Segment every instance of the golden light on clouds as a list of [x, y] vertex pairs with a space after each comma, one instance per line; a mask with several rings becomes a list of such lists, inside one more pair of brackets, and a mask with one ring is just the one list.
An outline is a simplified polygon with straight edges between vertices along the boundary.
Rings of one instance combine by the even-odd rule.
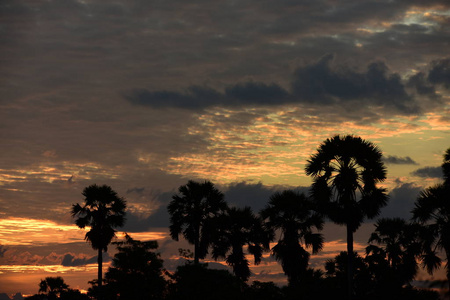
[[49, 162], [33, 165], [25, 169], [16, 169], [12, 170], [4, 169], [0, 169], [0, 186], [6, 183], [23, 182], [34, 180], [51, 183], [58, 181], [71, 181], [74, 177], [77, 179], [90, 180], [94, 176], [101, 176], [110, 179], [118, 178], [117, 172], [102, 166], [100, 164], [87, 162], [85, 163], [80, 163], [65, 161], [60, 162]]
[[[378, 120], [376, 124], [371, 122], [343, 121], [336, 128], [336, 122], [330, 122], [306, 115], [302, 115], [302, 111], [298, 108], [283, 109], [279, 111], [265, 114], [252, 110], [236, 111], [220, 109], [198, 116], [199, 124], [189, 130], [193, 133], [208, 130], [207, 148], [202, 151], [170, 157], [166, 165], [160, 165], [161, 169], [169, 173], [191, 177], [206, 178], [223, 183], [230, 183], [240, 181], [257, 182], [262, 181], [268, 185], [284, 184], [289, 185], [310, 185], [310, 179], [304, 174], [304, 167], [308, 158], [326, 138], [339, 134], [354, 134], [371, 141], [378, 145], [385, 154], [398, 153], [391, 150], [395, 148], [396, 143], [391, 143], [394, 139], [400, 142], [409, 142], [408, 137], [413, 135], [416, 140], [422, 137], [437, 139], [446, 137], [445, 132], [450, 130], [450, 121], [445, 118], [448, 111], [440, 113], [427, 113], [423, 117], [405, 116]], [[421, 149], [429, 144], [421, 144], [419, 139], [416, 143], [417, 153], [422, 155]], [[227, 120], [243, 117], [241, 123], [228, 124]], [[409, 144], [408, 149], [414, 152]], [[442, 145], [442, 151], [447, 145]]]
[[10, 217], [5, 219], [0, 219], [0, 244], [5, 245], [34, 245], [54, 243], [64, 243], [84, 241], [84, 232], [74, 225], [63, 225], [52, 221], [46, 220], [31, 219], [23, 218]]
[[[59, 224], [53, 221], [47, 220], [30, 219], [24, 218], [8, 217], [10, 218], [0, 219], [0, 244], [6, 246], [19, 245], [23, 246], [27, 245], [31, 245], [35, 246], [47, 244], [61, 244], [77, 242], [84, 242], [84, 238], [86, 231], [79, 228], [75, 225], [67, 225]], [[156, 240], [166, 238], [169, 234], [165, 231], [159, 232], [141, 232], [129, 233], [132, 238], [140, 240]], [[121, 238], [125, 235], [122, 232], [118, 232], [116, 237]]]

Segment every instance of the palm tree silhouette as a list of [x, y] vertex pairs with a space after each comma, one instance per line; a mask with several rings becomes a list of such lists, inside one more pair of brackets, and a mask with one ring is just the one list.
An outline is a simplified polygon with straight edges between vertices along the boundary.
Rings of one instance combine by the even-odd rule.
[[413, 219], [423, 226], [427, 229], [428, 234], [423, 236], [423, 251], [422, 262], [430, 274], [436, 269], [441, 266], [441, 259], [437, 256], [438, 250], [443, 250], [447, 259], [446, 269], [447, 275], [447, 281], [450, 290], [450, 267], [449, 263], [450, 257], [450, 186], [445, 184], [439, 184], [426, 189], [420, 193], [413, 210]]
[[323, 235], [318, 233], [313, 233], [313, 229], [321, 230], [323, 227], [323, 220], [321, 216], [313, 210], [314, 206], [304, 195], [291, 190], [287, 190], [282, 192], [277, 192], [270, 197], [268, 205], [261, 211], [261, 217], [266, 221], [265, 225], [271, 230], [281, 230], [281, 235], [277, 244], [272, 249], [272, 253], [275, 258], [280, 261], [284, 272], [287, 276], [290, 285], [297, 285], [304, 274], [306, 273], [310, 255], [304, 248], [312, 248], [312, 253], [316, 255], [323, 247]]
[[168, 211], [170, 215], [170, 232], [172, 239], [178, 241], [180, 233], [189, 243], [194, 245], [194, 263], [198, 264], [200, 259], [204, 259], [208, 251], [208, 249], [213, 242], [216, 232], [212, 224], [214, 219], [224, 213], [227, 209], [227, 205], [224, 199], [224, 194], [214, 187], [214, 184], [209, 181], [201, 183], [189, 180], [187, 184], [179, 187], [179, 195], [174, 195], [168, 206]]
[[85, 240], [89, 242], [94, 250], [98, 250], [98, 285], [101, 294], [102, 280], [102, 251], [107, 251], [107, 247], [115, 236], [116, 231], [115, 228], [124, 226], [125, 218], [126, 201], [118, 196], [116, 192], [109, 186], [105, 185], [99, 186], [95, 184], [86, 187], [81, 194], [85, 197], [83, 205], [77, 204], [72, 205], [72, 217], [77, 217], [75, 223], [78, 227], [83, 228], [90, 226], [89, 230], [85, 236]]
[[382, 161], [382, 152], [373, 144], [353, 135], [341, 136], [337, 135], [327, 140], [319, 146], [316, 153], [310, 157], [305, 168], [306, 174], [313, 177], [313, 182], [311, 190], [311, 194], [315, 201], [320, 204], [324, 213], [334, 222], [341, 225], [346, 225], [347, 229], [348, 276], [348, 286], [349, 300], [353, 297], [353, 233], [359, 228], [365, 217], [371, 219], [379, 215], [381, 207], [385, 206], [388, 200], [385, 189], [377, 187], [377, 183], [384, 181], [386, 177], [386, 170]]
[[382, 218], [377, 221], [375, 231], [372, 233], [368, 242], [370, 243], [374, 242], [382, 247], [379, 247], [373, 244], [366, 247], [366, 253], [369, 255], [381, 256], [387, 263], [387, 270], [383, 270], [383, 274], [376, 274], [386, 279], [390, 282], [384, 281], [394, 288], [399, 289], [406, 284], [413, 280], [418, 270], [418, 266], [416, 258], [419, 258], [421, 251], [421, 245], [419, 237], [420, 229], [416, 224], [409, 224], [404, 219], [398, 218]]
[[444, 180], [444, 184], [448, 186], [450, 186], [450, 148], [448, 148], [445, 153], [444, 156], [444, 161], [442, 165], [442, 168]]
[[227, 264], [232, 267], [234, 275], [246, 282], [251, 274], [249, 266], [249, 262], [246, 257], [243, 247], [246, 245], [248, 246], [248, 252], [253, 255], [255, 264], [259, 264], [264, 251], [269, 249], [269, 246], [272, 236], [270, 232], [264, 230], [261, 219], [253, 214], [250, 207], [238, 208], [234, 207], [229, 209], [225, 215], [217, 219], [218, 240], [214, 243], [212, 255], [215, 260], [221, 257], [226, 259]]

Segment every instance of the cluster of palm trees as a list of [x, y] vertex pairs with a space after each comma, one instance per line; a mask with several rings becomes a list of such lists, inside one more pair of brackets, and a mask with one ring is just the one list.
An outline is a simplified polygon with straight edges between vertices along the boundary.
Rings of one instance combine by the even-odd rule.
[[[246, 281], [250, 276], [249, 264], [244, 253], [245, 245], [257, 264], [261, 261], [262, 251], [269, 251], [280, 263], [290, 285], [298, 285], [308, 273], [309, 255], [318, 253], [323, 247], [324, 241], [321, 233], [326, 218], [338, 224], [346, 226], [347, 236], [347, 247], [345, 268], [348, 299], [352, 299], [355, 292], [354, 274], [355, 254], [353, 247], [353, 236], [365, 219], [372, 219], [378, 216], [382, 207], [388, 204], [387, 190], [377, 185], [386, 179], [386, 171], [380, 149], [372, 143], [352, 135], [342, 136], [338, 135], [324, 141], [307, 162], [305, 171], [313, 180], [309, 196], [290, 190], [278, 192], [271, 196], [267, 205], [257, 216], [248, 208], [228, 207], [221, 192], [209, 181], [202, 183], [190, 181], [179, 189], [179, 194], [174, 196], [168, 207], [171, 222], [170, 231], [173, 239], [178, 240], [181, 233], [190, 244], [195, 244], [195, 263], [206, 257], [210, 248], [212, 257], [216, 259], [224, 257], [236, 276]], [[437, 251], [442, 250], [450, 258], [450, 201], [449, 197], [450, 169], [450, 148], [444, 156], [444, 182], [421, 193], [416, 203], [411, 224], [401, 219], [380, 219], [376, 225], [376, 229], [370, 238], [364, 264], [377, 272], [394, 272], [398, 287], [411, 282], [417, 272], [418, 259], [431, 273], [442, 264]], [[275, 246], [268, 248], [277, 235], [278, 239]]]
[[[355, 272], [361, 258], [353, 251], [353, 235], [364, 221], [379, 216], [381, 208], [388, 203], [387, 191], [377, 185], [386, 179], [386, 169], [383, 163], [381, 151], [372, 143], [352, 135], [342, 136], [338, 135], [324, 141], [307, 162], [305, 172], [314, 179], [308, 196], [292, 190], [287, 190], [273, 194], [265, 208], [256, 214], [248, 207], [241, 208], [229, 207], [222, 193], [209, 181], [201, 182], [191, 181], [180, 187], [168, 206], [170, 217], [170, 236], [177, 241], [181, 234], [194, 248], [194, 265], [198, 265], [209, 253], [213, 259], [224, 259], [232, 269], [235, 276], [246, 283], [251, 274], [247, 256], [252, 255], [255, 264], [260, 263], [264, 252], [270, 252], [281, 265], [290, 285], [294, 287], [311, 278], [311, 271], [308, 267], [310, 255], [322, 251], [324, 239], [321, 233], [326, 218], [347, 228], [347, 251], [328, 263], [329, 276], [337, 275], [336, 266], [346, 269], [340, 276], [345, 273], [348, 299], [354, 298], [355, 284]], [[423, 191], [418, 197], [411, 222], [399, 219], [378, 219], [375, 231], [370, 238], [364, 264], [373, 275], [382, 272], [392, 272], [399, 278], [397, 286], [409, 283], [417, 272], [417, 261], [421, 261], [431, 273], [443, 263], [438, 255], [440, 250], [450, 259], [450, 148], [443, 157], [444, 182]], [[126, 202], [109, 187], [93, 185], [84, 189], [85, 201], [83, 205], [75, 204], [72, 208], [72, 216], [77, 217], [76, 223], [81, 229], [90, 226], [86, 239], [98, 253], [99, 270], [97, 283], [101, 291], [102, 277], [102, 252], [106, 250], [115, 233], [115, 228], [122, 226], [124, 222]], [[450, 283], [450, 268], [447, 262], [447, 278]], [[383, 282], [381, 277], [372, 280]], [[270, 247], [275, 240], [275, 245]]]

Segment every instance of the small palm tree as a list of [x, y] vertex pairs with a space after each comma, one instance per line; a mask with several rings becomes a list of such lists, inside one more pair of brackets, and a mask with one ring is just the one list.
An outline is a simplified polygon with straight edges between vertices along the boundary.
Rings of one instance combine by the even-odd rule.
[[179, 187], [179, 194], [174, 195], [168, 206], [168, 211], [170, 215], [170, 232], [172, 239], [178, 241], [180, 233], [190, 244], [194, 244], [194, 263], [198, 264], [200, 259], [205, 258], [209, 248], [213, 242], [216, 236], [216, 232], [213, 226], [213, 220], [224, 213], [228, 207], [224, 199], [224, 194], [214, 187], [214, 184], [209, 181], [201, 183], [190, 180], [187, 184]]
[[[443, 250], [448, 261], [450, 260], [450, 186], [443, 184], [439, 184], [426, 189], [420, 193], [413, 210], [413, 219], [424, 227], [429, 233], [423, 236], [423, 247], [422, 264], [431, 275], [434, 270], [441, 266], [441, 260], [437, 254], [439, 250]], [[447, 273], [447, 281], [450, 288], [450, 268], [449, 261], [446, 265]]]
[[377, 183], [384, 181], [386, 177], [386, 170], [383, 163], [381, 151], [372, 143], [351, 135], [343, 136], [337, 135], [321, 144], [314, 155], [307, 161], [306, 174], [314, 179], [311, 191], [312, 198], [319, 204], [326, 216], [336, 223], [347, 227], [348, 274], [348, 291], [350, 300], [353, 293], [353, 235], [366, 217], [371, 219], [379, 215], [381, 208], [386, 205], [388, 199], [385, 189], [377, 187]]
[[422, 235], [423, 248], [422, 259], [422, 264], [430, 274], [442, 264], [441, 260], [437, 255], [437, 251], [443, 250], [447, 259], [446, 269], [447, 273], [447, 283], [450, 291], [450, 147], [445, 151], [442, 167], [444, 178], [444, 182], [428, 188], [422, 191], [419, 195], [415, 203], [415, 207], [412, 211], [413, 215], [413, 220], [417, 222], [424, 227], [426, 234]]
[[102, 284], [102, 252], [107, 251], [107, 247], [115, 236], [116, 231], [115, 228], [124, 226], [125, 218], [126, 201], [118, 196], [116, 192], [110, 187], [106, 185], [99, 186], [95, 184], [85, 188], [81, 194], [85, 197], [83, 206], [77, 203], [72, 206], [72, 216], [77, 218], [75, 222], [77, 226], [81, 228], [90, 227], [89, 231], [85, 234], [85, 240], [90, 243], [93, 249], [98, 251], [98, 283], [100, 291]]
[[442, 165], [442, 169], [444, 178], [444, 184], [448, 186], [450, 185], [450, 148], [448, 149], [447, 149], [444, 155], [444, 161]]
[[242, 209], [233, 207], [228, 210], [226, 214], [217, 220], [218, 239], [213, 246], [213, 258], [217, 259], [221, 257], [225, 258], [228, 265], [232, 267], [234, 275], [246, 282], [251, 274], [248, 261], [243, 247], [246, 245], [249, 253], [253, 255], [255, 264], [259, 264], [264, 251], [269, 250], [269, 246], [272, 236], [270, 232], [264, 230], [261, 219], [253, 214], [250, 207], [246, 207]]
[[276, 193], [271, 196], [268, 204], [261, 212], [261, 217], [265, 220], [267, 228], [271, 230], [280, 232], [280, 236], [277, 244], [272, 249], [272, 253], [275, 258], [280, 261], [284, 272], [287, 276], [290, 285], [297, 285], [307, 270], [310, 255], [305, 248], [311, 248], [313, 254], [319, 253], [323, 246], [323, 238], [322, 234], [314, 233], [312, 229], [321, 230], [323, 227], [323, 220], [321, 216], [315, 212], [313, 203], [308, 200], [304, 194], [300, 194], [290, 189], [285, 191]]
[[[388, 219], [390, 218], [383, 218], [377, 221], [375, 230], [372, 234], [368, 242], [370, 243], [374, 242], [380, 246], [370, 245], [366, 248], [367, 255], [384, 256], [381, 258], [387, 262], [386, 267], [388, 268], [381, 274], [375, 274], [376, 276], [389, 278], [389, 285], [397, 289], [413, 280], [418, 270], [418, 265], [416, 259], [421, 255], [421, 244], [419, 239], [420, 229], [416, 224], [408, 224], [405, 220], [398, 218]], [[388, 273], [393, 276], [388, 276]]]

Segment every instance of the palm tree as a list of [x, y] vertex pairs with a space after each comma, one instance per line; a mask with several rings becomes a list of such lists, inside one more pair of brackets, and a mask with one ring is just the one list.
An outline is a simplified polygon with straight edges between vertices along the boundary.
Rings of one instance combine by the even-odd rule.
[[179, 195], [174, 195], [168, 206], [168, 211], [170, 215], [170, 232], [172, 239], [178, 241], [180, 233], [190, 244], [194, 244], [194, 263], [198, 264], [200, 259], [204, 259], [216, 234], [215, 228], [212, 226], [213, 220], [227, 210], [227, 203], [225, 202], [223, 193], [216, 189], [211, 181], [206, 181], [202, 183], [189, 180], [187, 184], [179, 187]]
[[438, 250], [443, 250], [446, 256], [447, 260], [446, 268], [447, 272], [447, 280], [450, 290], [450, 267], [449, 263], [450, 257], [450, 186], [445, 184], [439, 184], [426, 189], [420, 193], [413, 210], [413, 219], [424, 227], [429, 233], [423, 237], [423, 248], [422, 263], [427, 269], [430, 274], [436, 269], [441, 266], [441, 259], [437, 256]]
[[250, 207], [246, 207], [242, 209], [234, 207], [228, 210], [226, 214], [217, 219], [218, 241], [214, 243], [212, 255], [215, 260], [221, 257], [225, 258], [228, 265], [232, 267], [234, 275], [246, 282], [251, 274], [249, 266], [249, 262], [246, 257], [243, 247], [247, 245], [248, 252], [254, 256], [254, 263], [259, 265], [263, 252], [269, 249], [272, 236], [271, 232], [264, 230], [261, 219], [253, 214]]
[[77, 217], [75, 223], [79, 228], [91, 227], [85, 236], [85, 240], [90, 243], [93, 249], [98, 251], [98, 281], [99, 289], [101, 292], [102, 280], [102, 251], [107, 252], [107, 247], [115, 236], [116, 231], [115, 228], [124, 226], [125, 218], [126, 201], [118, 196], [116, 192], [109, 186], [105, 185], [99, 186], [95, 184], [85, 188], [81, 194], [85, 197], [83, 206], [77, 203], [72, 206], [72, 217]]
[[291, 190], [285, 191], [276, 193], [271, 196], [268, 204], [260, 213], [268, 229], [275, 231], [280, 231], [280, 236], [277, 244], [272, 249], [272, 254], [281, 264], [284, 272], [287, 276], [290, 285], [297, 285], [307, 270], [310, 255], [304, 248], [311, 248], [313, 254], [319, 253], [323, 246], [323, 235], [318, 233], [313, 233], [313, 229], [321, 230], [323, 227], [323, 220], [320, 215], [314, 211], [314, 206], [304, 195]]
[[449, 185], [450, 185], [450, 148], [448, 148], [445, 153], [444, 156], [444, 161], [442, 165], [442, 169], [444, 177], [444, 184]]
[[316, 153], [309, 158], [305, 169], [307, 175], [313, 177], [311, 192], [312, 197], [322, 209], [323, 213], [334, 222], [347, 227], [348, 277], [348, 291], [350, 300], [353, 293], [353, 235], [366, 217], [371, 219], [379, 215], [381, 207], [386, 206], [388, 198], [385, 189], [377, 187], [377, 183], [384, 181], [386, 177], [386, 170], [382, 160], [382, 152], [373, 144], [353, 135], [341, 136], [337, 135], [327, 140], [319, 146]]
[[382, 247], [371, 244], [366, 248], [367, 258], [370, 262], [370, 255], [377, 256], [385, 260], [387, 269], [381, 274], [375, 274], [381, 278], [393, 288], [398, 289], [413, 280], [418, 270], [418, 265], [416, 259], [421, 255], [421, 246], [419, 238], [420, 228], [415, 224], [410, 224], [400, 218], [382, 218], [377, 221], [375, 231], [372, 233], [368, 242], [370, 243], [374, 242]]

